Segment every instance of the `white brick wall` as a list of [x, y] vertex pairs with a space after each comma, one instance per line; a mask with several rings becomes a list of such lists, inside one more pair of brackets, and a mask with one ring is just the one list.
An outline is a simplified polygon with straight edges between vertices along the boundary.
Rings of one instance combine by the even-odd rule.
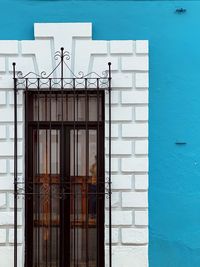
[[[17, 69], [26, 73], [30, 71], [40, 72], [44, 70], [48, 73], [52, 68], [52, 56], [62, 46], [71, 53], [70, 66], [75, 74], [82, 70], [86, 73], [93, 71], [100, 73], [106, 69], [108, 61], [112, 61], [112, 94], [111, 98], [112, 110], [112, 210], [112, 219], [113, 267], [148, 267], [148, 138], [148, 42], [143, 40], [135, 41], [128, 40], [124, 41], [92, 41], [91, 23], [76, 23], [44, 24], [35, 24], [34, 30], [36, 40], [28, 41], [0, 41], [0, 164], [0, 255], [2, 267], [13, 267], [13, 173], [14, 169], [13, 162], [13, 139], [14, 135], [13, 126], [13, 98], [12, 61], [17, 62]], [[19, 154], [18, 167], [19, 175], [24, 176], [24, 128], [23, 97], [22, 93], [18, 93], [18, 149]], [[18, 267], [23, 267], [24, 250], [23, 237], [24, 226], [23, 222], [24, 206], [23, 199], [18, 199], [18, 244]], [[108, 176], [108, 96], [106, 93], [105, 100], [105, 114], [106, 118], [105, 133], [105, 160], [106, 178]], [[106, 267], [108, 266], [108, 199], [105, 203], [105, 233]]]

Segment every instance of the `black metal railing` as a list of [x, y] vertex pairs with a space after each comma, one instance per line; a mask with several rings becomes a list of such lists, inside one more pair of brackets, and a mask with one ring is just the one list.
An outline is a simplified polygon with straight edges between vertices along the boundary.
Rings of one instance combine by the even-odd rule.
[[[101, 76], [94, 72], [87, 74], [79, 72], [76, 76], [68, 66], [69, 54], [63, 48], [55, 54], [55, 59], [59, 62], [49, 75], [44, 72], [38, 74], [31, 72], [25, 75], [16, 71], [16, 64], [13, 62], [14, 88], [14, 219], [14, 267], [17, 267], [17, 230], [18, 226], [17, 215], [17, 199], [19, 195], [23, 195], [25, 199], [25, 267], [31, 267], [76, 267], [80, 266], [89, 267], [101, 267], [105, 265], [104, 242], [104, 223], [105, 195], [109, 200], [109, 266], [112, 267], [112, 234], [111, 197], [111, 62], [108, 63], [108, 69]], [[18, 139], [17, 134], [18, 123], [17, 112], [17, 95], [19, 90], [24, 91], [25, 107], [25, 177], [24, 182], [18, 181], [18, 172], [17, 163], [18, 159], [17, 144]], [[105, 179], [104, 125], [105, 121], [105, 94], [108, 94], [109, 107], [108, 111], [109, 129], [109, 160], [108, 180]], [[69, 76], [65, 77], [66, 70]]]

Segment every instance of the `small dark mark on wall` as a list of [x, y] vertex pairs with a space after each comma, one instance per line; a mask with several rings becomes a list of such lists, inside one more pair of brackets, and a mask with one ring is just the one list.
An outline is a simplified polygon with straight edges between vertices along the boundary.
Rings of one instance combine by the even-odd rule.
[[187, 143], [186, 142], [178, 141], [174, 143], [177, 145], [186, 145]]
[[186, 13], [187, 10], [183, 8], [177, 8], [175, 11], [176, 14], [182, 14]]

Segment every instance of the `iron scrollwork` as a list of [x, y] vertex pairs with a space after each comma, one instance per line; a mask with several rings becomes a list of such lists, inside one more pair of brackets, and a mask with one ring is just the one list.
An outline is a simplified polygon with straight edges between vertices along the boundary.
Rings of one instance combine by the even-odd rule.
[[[70, 55], [68, 51], [64, 51], [63, 46], [60, 50], [56, 52], [54, 56], [54, 60], [58, 62], [54, 69], [48, 74], [44, 70], [40, 74], [33, 72], [29, 72], [25, 75], [20, 71], [16, 72], [16, 85], [18, 89], [42, 90], [57, 89], [59, 90], [61, 87], [63, 90], [78, 89], [82, 89], [86, 87], [89, 89], [99, 88], [100, 89], [105, 89], [109, 87], [109, 71], [103, 71], [101, 76], [95, 72], [91, 72], [86, 74], [82, 71], [80, 71], [76, 74], [72, 71], [67, 62], [70, 60]], [[56, 72], [60, 70], [60, 76], [61, 77], [57, 78]], [[65, 72], [69, 72], [69, 77], [65, 77]]]

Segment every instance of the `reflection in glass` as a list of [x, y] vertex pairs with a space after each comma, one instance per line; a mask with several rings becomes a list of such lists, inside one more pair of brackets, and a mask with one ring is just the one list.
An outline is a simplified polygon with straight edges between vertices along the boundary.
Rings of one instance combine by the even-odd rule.
[[[71, 187], [72, 196], [71, 201], [71, 214], [70, 218], [71, 230], [70, 244], [71, 250], [71, 266], [82, 266], [97, 267], [97, 249], [96, 251], [97, 236], [97, 166], [96, 158], [97, 152], [97, 135], [96, 130], [70, 130], [70, 165]], [[88, 156], [87, 151], [89, 151]]]
[[[33, 133], [33, 188], [33, 226], [34, 224], [33, 237], [34, 250], [33, 257], [33, 266], [37, 266], [41, 267], [45, 266], [49, 267], [50, 266], [59, 267], [59, 252], [60, 236], [59, 238], [60, 218], [59, 212], [60, 206], [59, 198], [60, 168], [60, 150], [60, 139], [58, 130], [34, 130]], [[50, 152], [54, 150], [54, 154]]]

